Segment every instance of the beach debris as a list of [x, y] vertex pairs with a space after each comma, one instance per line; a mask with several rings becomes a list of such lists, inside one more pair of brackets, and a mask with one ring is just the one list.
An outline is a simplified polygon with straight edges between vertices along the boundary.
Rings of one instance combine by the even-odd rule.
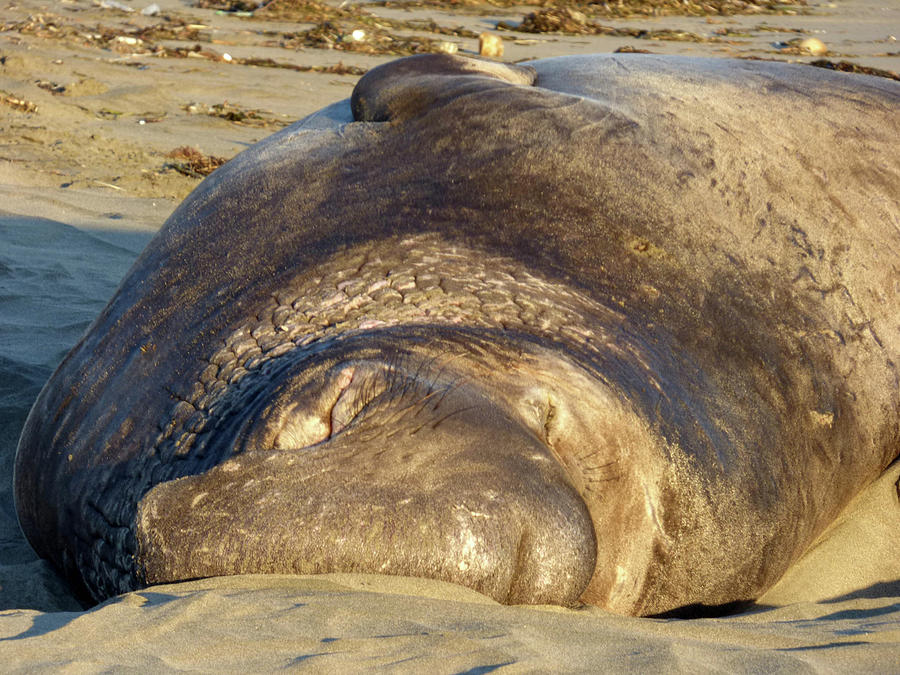
[[[346, 3], [336, 4], [331, 4], [314, 0], [270, 0], [266, 2], [258, 3], [253, 12], [254, 16], [269, 19], [276, 19], [286, 21], [309, 23], [318, 23], [324, 20], [352, 19], [359, 23], [364, 17], [375, 18], [372, 14], [356, 4], [350, 5]], [[199, 2], [226, 4], [241, 9], [249, 9], [249, 3], [244, 0], [199, 0]]]
[[119, 191], [125, 191], [125, 189], [119, 186], [103, 181], [94, 178], [93, 182], [101, 186]]
[[160, 5], [154, 3], [147, 6], [140, 11], [141, 15], [146, 16], [154, 16], [158, 15], [161, 11]]
[[603, 25], [589, 19], [581, 12], [567, 8], [552, 7], [526, 15], [520, 24], [515, 25], [502, 21], [497, 23], [496, 30], [532, 33], [560, 33], [574, 35], [602, 35], [653, 40], [705, 43], [714, 43], [729, 42], [731, 38], [725, 38], [718, 36], [704, 36], [680, 30], [665, 29], [651, 30], [632, 28], [620, 28]]
[[876, 76], [900, 81], [900, 74], [888, 70], [864, 66], [847, 61], [840, 61], [836, 62], [825, 59], [820, 59], [810, 62], [808, 65], [825, 68], [838, 71]]
[[[342, 8], [306, 0], [291, 0], [283, 2], [272, 2], [260, 7], [266, 18], [281, 18], [283, 14], [291, 20], [313, 23], [312, 27], [302, 31], [283, 33], [278, 40], [268, 40], [265, 45], [291, 49], [314, 48], [343, 50], [375, 55], [404, 55], [445, 52], [452, 49], [440, 35], [477, 39], [478, 34], [465, 28], [440, 26], [431, 19], [403, 21], [375, 16], [357, 7]], [[130, 23], [118, 26], [81, 24], [68, 17], [45, 12], [28, 15], [26, 19], [13, 22], [0, 22], [0, 32], [11, 31], [101, 48], [130, 56], [147, 55], [165, 58], [199, 58], [239, 65], [243, 61], [230, 53], [220, 54], [204, 45], [214, 42], [209, 26], [186, 18], [166, 15], [156, 24], [141, 26]], [[394, 30], [423, 31], [435, 36], [398, 34], [390, 32]], [[174, 45], [170, 41], [195, 42], [194, 46]], [[303, 70], [327, 72], [316, 66]], [[222, 4], [211, 2], [210, 7]]]
[[252, 16], [255, 10], [259, 8], [262, 3], [251, 0], [195, 0], [195, 2], [191, 3], [194, 7], [206, 9], [213, 9], [222, 14], [233, 14], [239, 16]]
[[552, 33], [587, 34], [594, 33], [598, 27], [593, 22], [589, 23], [585, 13], [566, 7], [551, 7], [527, 14], [518, 26], [499, 21], [497, 28], [503, 30], [515, 30], [520, 32], [537, 33]]
[[727, 27], [721, 27], [713, 30], [713, 35], [724, 37], [730, 37], [749, 38], [753, 37], [753, 33], [743, 29], [738, 29]]
[[[404, 20], [375, 15], [358, 5], [345, 2], [338, 4], [325, 3], [314, 0], [272, 0], [254, 5], [253, 17], [314, 24], [312, 28], [301, 31], [284, 33], [278, 41], [271, 41], [266, 45], [292, 49], [306, 48], [331, 49], [369, 54], [406, 55], [425, 53], [456, 53], [458, 45], [428, 36], [400, 34], [396, 31], [413, 31], [475, 39], [479, 34], [461, 27], [444, 27], [429, 19]], [[232, 13], [249, 7], [245, 0], [196, 0], [194, 6], [218, 9]]]
[[243, 65], [277, 68], [291, 70], [299, 72], [311, 72], [331, 74], [360, 76], [365, 74], [368, 70], [367, 68], [358, 66], [346, 65], [342, 62], [330, 65], [302, 65], [276, 61], [270, 58], [252, 58], [234, 58], [234, 62]]
[[[180, 19], [170, 20], [144, 27], [139, 27], [129, 24], [125, 27], [118, 27], [99, 25], [90, 26], [68, 20], [63, 17], [46, 12], [31, 14], [22, 21], [0, 23], [0, 32], [17, 32], [42, 38], [64, 41], [84, 46], [93, 46], [131, 55], [140, 54], [151, 54], [157, 56], [187, 56], [185, 48], [172, 48], [156, 44], [155, 40], [201, 40], [210, 38], [208, 34], [200, 31], [208, 26], [192, 23]], [[185, 53], [178, 54], [179, 49]], [[198, 45], [195, 51], [201, 49]]]
[[615, 49], [613, 53], [628, 53], [649, 54], [654, 53], [648, 50], [647, 50], [634, 47], [630, 45], [624, 45]]
[[797, 55], [807, 55], [820, 56], [829, 52], [825, 44], [817, 38], [797, 38], [784, 42], [776, 42], [771, 45], [783, 53]]
[[271, 112], [258, 109], [244, 109], [225, 101], [226, 102], [209, 105], [193, 102], [181, 107], [190, 114], [201, 114], [223, 119], [239, 125], [263, 128], [275, 126], [285, 126], [291, 122], [287, 120], [274, 118]]
[[96, 4], [100, 7], [106, 9], [114, 9], [125, 12], [130, 13], [136, 11], [131, 7], [122, 3], [117, 0], [100, 0]]
[[50, 92], [55, 95], [63, 94], [66, 90], [66, 86], [47, 80], [42, 79], [35, 81], [35, 85], [40, 88]]
[[679, 15], [697, 16], [751, 14], [771, 14], [796, 15], [807, 6], [807, 0], [565, 0], [553, 2], [549, 0], [376, 0], [367, 4], [374, 6], [405, 8], [431, 7], [445, 9], [449, 6], [455, 12], [485, 13], [485, 5], [496, 7], [541, 6], [566, 4], [581, 7], [589, 7], [592, 14], [608, 17], [623, 18], [668, 16]]
[[205, 155], [195, 147], [187, 146], [180, 146], [166, 154], [166, 157], [177, 161], [165, 163], [163, 169], [172, 169], [184, 175], [195, 178], [202, 178], [209, 175], [228, 160], [224, 158], [210, 155]]
[[373, 25], [367, 32], [360, 29], [352, 31], [345, 30], [339, 22], [324, 21], [306, 30], [293, 33], [284, 33], [279, 40], [268, 41], [265, 45], [297, 49], [309, 47], [313, 48], [338, 50], [369, 54], [410, 55], [414, 54], [443, 52], [441, 44], [446, 41], [424, 36], [403, 36], [393, 35], [386, 30]]
[[166, 112], [146, 112], [137, 114], [138, 120], [138, 124], [142, 125], [161, 122], [166, 118]]
[[10, 107], [21, 112], [32, 113], [37, 112], [37, 105], [32, 102], [4, 91], [0, 90], [0, 104]]
[[431, 19], [423, 20], [416, 19], [402, 22], [393, 22], [389, 24], [395, 28], [400, 29], [423, 31], [430, 33], [456, 37], [473, 39], [478, 37], [479, 34], [460, 25], [453, 27], [439, 25]]
[[[180, 48], [175, 48], [176, 56], [185, 56], [189, 58], [200, 58], [208, 60], [224, 62], [226, 61], [224, 56], [211, 49], [205, 49], [199, 44], [195, 44], [192, 49], [187, 49], [182, 53]], [[157, 55], [170, 55], [167, 49], [161, 53], [157, 52]], [[229, 62], [233, 61], [229, 55]]]
[[504, 48], [502, 39], [498, 36], [488, 32], [484, 32], [479, 35], [479, 52], [481, 56], [493, 58], [499, 58], [503, 56]]
[[812, 37], [814, 38], [807, 38], [800, 40], [797, 46], [800, 50], [815, 56], [824, 55], [829, 51], [826, 46], [820, 39]]

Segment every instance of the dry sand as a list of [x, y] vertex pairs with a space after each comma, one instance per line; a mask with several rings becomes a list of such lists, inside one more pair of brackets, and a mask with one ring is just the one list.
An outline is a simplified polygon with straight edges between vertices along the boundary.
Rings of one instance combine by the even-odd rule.
[[[43, 381], [101, 308], [145, 242], [198, 181], [170, 167], [184, 161], [166, 154], [190, 145], [206, 156], [227, 158], [286, 124], [348, 95], [358, 76], [340, 71], [372, 67], [394, 56], [328, 49], [292, 48], [292, 36], [311, 25], [222, 14], [174, 0], [157, 0], [166, 19], [139, 15], [153, 0], [122, 0], [134, 13], [86, 0], [12, 0], [0, 10], [0, 458], [0, 667], [2, 671], [194, 670], [247, 672], [281, 668], [347, 671], [373, 669], [487, 673], [539, 670], [797, 671], [900, 672], [900, 507], [897, 489], [899, 465], [861, 497], [780, 584], [747, 613], [727, 618], [687, 621], [622, 618], [594, 609], [503, 607], [471, 591], [439, 582], [367, 576], [238, 577], [151, 588], [83, 612], [50, 568], [34, 556], [17, 527], [11, 495], [12, 460], [19, 429]], [[597, 19], [605, 25], [651, 31], [674, 30], [675, 41], [633, 37], [505, 34], [506, 61], [629, 47], [665, 53], [813, 60], [772, 44], [816, 36], [830, 48], [829, 59], [900, 72], [900, 3], [895, 0], [812, 1], [810, 14]], [[455, 42], [462, 54], [477, 50], [475, 35], [502, 20], [517, 24], [531, 8], [494, 9], [486, 13], [396, 7], [368, 9], [396, 22], [432, 18], [443, 27], [463, 27], [461, 35], [436, 35], [408, 27], [392, 29], [395, 37], [423, 36]], [[263, 58], [287, 66], [337, 71], [321, 72], [240, 64], [240, 60]], [[217, 112], [246, 119], [234, 121], [206, 113]], [[164, 23], [170, 33], [145, 31]]]

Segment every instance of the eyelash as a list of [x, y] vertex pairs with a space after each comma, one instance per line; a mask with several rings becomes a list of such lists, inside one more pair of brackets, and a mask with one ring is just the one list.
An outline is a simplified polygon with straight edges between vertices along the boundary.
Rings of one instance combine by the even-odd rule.
[[407, 415], [417, 416], [431, 401], [438, 408], [446, 395], [462, 383], [458, 377], [449, 380], [444, 377], [446, 371], [445, 367], [435, 368], [435, 364], [441, 357], [434, 357], [427, 360], [414, 359], [404, 355], [394, 355], [387, 360], [384, 368], [366, 376], [366, 380], [357, 387], [349, 407], [354, 413], [347, 418], [337, 433], [348, 433], [380, 414], [390, 416], [381, 422], [397, 422]]

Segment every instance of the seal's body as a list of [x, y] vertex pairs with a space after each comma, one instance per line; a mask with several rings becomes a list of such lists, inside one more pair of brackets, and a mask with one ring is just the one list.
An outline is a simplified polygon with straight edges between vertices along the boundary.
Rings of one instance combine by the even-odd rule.
[[234, 573], [360, 571], [432, 577], [465, 584], [504, 602], [573, 604], [580, 600], [634, 615], [751, 600], [775, 582], [856, 493], [877, 477], [900, 452], [900, 85], [890, 81], [785, 64], [629, 55], [560, 58], [513, 67], [446, 56], [412, 57], [376, 69], [360, 80], [350, 102], [338, 103], [251, 148], [212, 175], [179, 207], [136, 263], [109, 305], [50, 380], [31, 412], [16, 457], [16, 496], [21, 525], [33, 546], [94, 600], [151, 583]]

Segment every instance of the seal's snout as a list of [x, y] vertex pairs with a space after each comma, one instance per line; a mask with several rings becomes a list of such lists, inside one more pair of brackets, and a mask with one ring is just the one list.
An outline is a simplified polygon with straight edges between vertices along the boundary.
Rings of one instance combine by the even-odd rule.
[[139, 564], [148, 583], [251, 572], [291, 573], [362, 572], [418, 576], [459, 583], [505, 603], [575, 604], [592, 578], [596, 557], [596, 542], [589, 512], [559, 463], [540, 440], [471, 387], [462, 384], [443, 391], [378, 407], [324, 442], [304, 449], [252, 450], [236, 456], [208, 472], [158, 485], [141, 501], [138, 517]]

